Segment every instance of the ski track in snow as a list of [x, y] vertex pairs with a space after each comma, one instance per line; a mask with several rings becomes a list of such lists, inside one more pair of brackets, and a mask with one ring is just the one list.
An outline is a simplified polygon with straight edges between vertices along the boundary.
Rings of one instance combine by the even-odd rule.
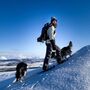
[[83, 48], [74, 54], [67, 60], [69, 61], [67, 61], [62, 64], [55, 66], [56, 67], [46, 72], [42, 72], [42, 68], [40, 67], [32, 69], [29, 69], [26, 76], [23, 80], [23, 82], [21, 82], [13, 83], [13, 82], [15, 78], [14, 74], [16, 73], [14, 72], [4, 72], [1, 74], [0, 75], [0, 90], [90, 90], [90, 46], [87, 46]]

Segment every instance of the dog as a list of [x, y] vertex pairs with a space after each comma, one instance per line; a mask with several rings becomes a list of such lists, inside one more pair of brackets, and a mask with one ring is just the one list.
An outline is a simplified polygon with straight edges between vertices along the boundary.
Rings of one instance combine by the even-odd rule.
[[70, 55], [71, 57], [72, 51], [71, 50], [73, 45], [72, 42], [73, 41], [70, 41], [68, 46], [61, 49], [61, 53], [62, 59], [67, 59], [68, 54], [70, 58]]
[[25, 75], [27, 70], [27, 64], [23, 62], [21, 62], [17, 64], [16, 69], [16, 81], [20, 81]]

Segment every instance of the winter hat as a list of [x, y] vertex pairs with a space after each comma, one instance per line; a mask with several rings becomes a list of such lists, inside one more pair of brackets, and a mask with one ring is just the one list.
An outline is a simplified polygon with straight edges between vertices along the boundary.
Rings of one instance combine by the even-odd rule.
[[56, 17], [51, 17], [51, 21], [52, 23], [55, 19], [57, 21]]

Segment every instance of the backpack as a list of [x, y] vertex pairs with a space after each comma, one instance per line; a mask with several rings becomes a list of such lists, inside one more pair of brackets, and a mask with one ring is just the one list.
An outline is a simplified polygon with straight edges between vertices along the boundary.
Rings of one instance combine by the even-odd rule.
[[41, 34], [37, 39], [37, 42], [42, 42], [48, 40], [46, 39], [50, 39], [49, 38], [47, 34], [47, 30], [49, 29], [50, 25], [49, 23], [46, 23], [42, 29]]

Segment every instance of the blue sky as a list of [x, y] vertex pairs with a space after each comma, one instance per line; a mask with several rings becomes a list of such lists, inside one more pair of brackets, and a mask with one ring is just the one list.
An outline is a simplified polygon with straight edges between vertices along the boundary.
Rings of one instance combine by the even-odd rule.
[[24, 53], [28, 53], [37, 56], [44, 56], [45, 52], [45, 45], [40, 43], [37, 43], [36, 40], [39, 35], [40, 35], [41, 29], [45, 23], [50, 21], [51, 16], [55, 16], [58, 20], [57, 34], [56, 39], [56, 44], [61, 48], [67, 45], [70, 40], [73, 42], [73, 50], [74, 52], [81, 48], [82, 47], [90, 44], [90, 39], [89, 41], [90, 35], [90, 4], [89, 0], [0, 0], [0, 52], [13, 52], [18, 53], [16, 52]]

